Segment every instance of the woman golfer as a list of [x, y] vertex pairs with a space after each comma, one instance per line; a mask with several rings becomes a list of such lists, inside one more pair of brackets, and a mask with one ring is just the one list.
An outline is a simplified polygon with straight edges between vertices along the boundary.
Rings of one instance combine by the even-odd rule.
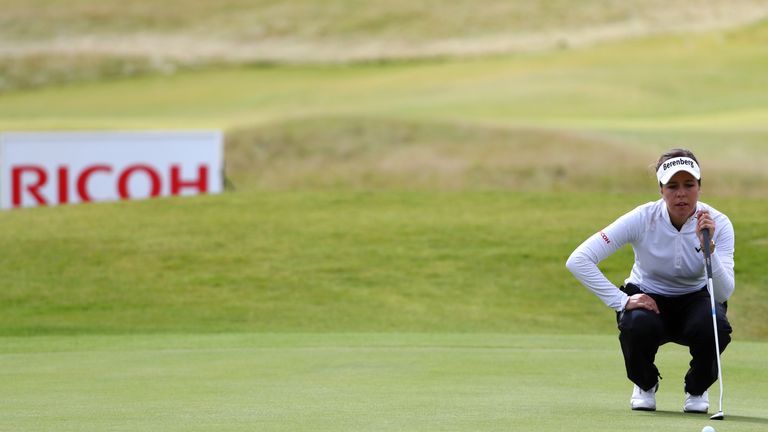
[[[734, 229], [727, 216], [699, 200], [701, 180], [700, 168], [695, 156], [689, 150], [675, 149], [662, 155], [657, 164], [657, 178], [660, 188], [661, 199], [637, 207], [587, 239], [568, 258], [566, 266], [582, 284], [592, 291], [608, 306], [617, 311], [619, 336], [628, 378], [635, 384], [630, 403], [633, 410], [656, 410], [655, 396], [661, 376], [654, 362], [658, 347], [670, 341], [687, 346], [692, 358], [684, 380], [685, 399], [683, 408], [685, 412], [706, 413], [709, 408], [707, 389], [717, 380], [717, 365], [711, 305], [708, 292], [704, 258], [702, 253], [703, 229], [711, 232], [711, 262], [719, 341], [721, 353], [730, 341], [731, 327], [726, 317], [727, 301], [734, 290]], [[609, 281], [598, 268], [598, 264], [626, 244], [630, 244], [634, 252], [634, 266], [621, 289]]]

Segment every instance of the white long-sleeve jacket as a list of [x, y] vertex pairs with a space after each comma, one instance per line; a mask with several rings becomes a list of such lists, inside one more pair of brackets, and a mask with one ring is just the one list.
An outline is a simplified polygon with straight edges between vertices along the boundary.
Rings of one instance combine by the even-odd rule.
[[627, 213], [605, 228], [590, 237], [574, 250], [566, 262], [567, 267], [581, 283], [592, 291], [608, 306], [617, 311], [623, 310], [629, 297], [606, 278], [597, 265], [627, 243], [632, 245], [635, 257], [631, 272], [625, 283], [631, 283], [639, 287], [643, 292], [671, 296], [678, 296], [699, 290], [707, 284], [703, 255], [696, 232], [696, 214], [699, 210], [708, 209], [716, 227], [713, 239], [717, 245], [711, 259], [715, 300], [722, 303], [730, 297], [735, 288], [734, 267], [734, 249], [735, 237], [732, 224], [726, 215], [702, 202], [698, 203], [696, 212], [679, 231], [672, 225], [665, 202], [661, 199], [640, 206]]

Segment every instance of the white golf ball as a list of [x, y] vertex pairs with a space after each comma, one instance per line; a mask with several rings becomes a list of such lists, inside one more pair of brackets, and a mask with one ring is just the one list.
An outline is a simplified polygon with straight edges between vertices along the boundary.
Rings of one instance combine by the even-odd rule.
[[703, 426], [702, 432], [716, 432], [716, 430], [711, 426], [705, 426], [704, 428]]

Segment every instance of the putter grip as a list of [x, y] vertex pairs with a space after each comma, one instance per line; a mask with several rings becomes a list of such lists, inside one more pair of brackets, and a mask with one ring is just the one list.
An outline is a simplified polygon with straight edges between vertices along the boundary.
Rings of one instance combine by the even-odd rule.
[[708, 228], [702, 231], [704, 242], [702, 249], [704, 254], [707, 277], [711, 279], [712, 278], [711, 255], [710, 247], [711, 243], [710, 238], [710, 232]]
[[704, 243], [702, 246], [704, 253], [705, 257], [709, 256], [711, 252], [710, 249], [711, 240], [710, 239], [710, 234], [709, 229], [706, 229], [702, 231], [702, 232]]

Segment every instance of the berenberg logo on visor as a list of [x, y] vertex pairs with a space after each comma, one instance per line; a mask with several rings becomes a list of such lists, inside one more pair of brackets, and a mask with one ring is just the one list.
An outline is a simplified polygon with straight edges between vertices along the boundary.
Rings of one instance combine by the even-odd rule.
[[700, 169], [697, 163], [693, 159], [686, 157], [677, 157], [664, 162], [659, 168], [657, 172], [657, 179], [662, 184], [667, 184], [673, 175], [680, 171], [685, 171], [691, 174], [698, 180], [700, 179]]
[[665, 171], [671, 167], [677, 166], [682, 164], [683, 165], [687, 165], [691, 167], [693, 169], [695, 169], [695, 164], [693, 160], [686, 158], [682, 158], [680, 159], [672, 160], [672, 161], [664, 163], [664, 168], [663, 168]]

